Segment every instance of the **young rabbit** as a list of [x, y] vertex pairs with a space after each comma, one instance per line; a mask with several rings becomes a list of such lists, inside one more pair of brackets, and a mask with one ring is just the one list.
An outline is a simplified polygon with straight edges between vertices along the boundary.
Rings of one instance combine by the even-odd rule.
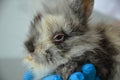
[[80, 67], [86, 63], [91, 63], [95, 65], [97, 71], [97, 75], [100, 76], [101, 80], [119, 80], [120, 74], [120, 27], [110, 25], [101, 23], [93, 26], [90, 25], [92, 24], [88, 24], [89, 20], [89, 16], [91, 15], [93, 7], [94, 1], [95, 0], [54, 0], [55, 5], [49, 5], [44, 3], [44, 7], [42, 12], [38, 13], [32, 22], [28, 37], [28, 40], [26, 40], [25, 44], [27, 51], [26, 57], [25, 58], [25, 62], [28, 63], [28, 67], [33, 70], [33, 71], [35, 75], [35, 80], [40, 80], [41, 78], [54, 73], [60, 74], [62, 76], [63, 80], [67, 80], [70, 74], [76, 71], [80, 71]]

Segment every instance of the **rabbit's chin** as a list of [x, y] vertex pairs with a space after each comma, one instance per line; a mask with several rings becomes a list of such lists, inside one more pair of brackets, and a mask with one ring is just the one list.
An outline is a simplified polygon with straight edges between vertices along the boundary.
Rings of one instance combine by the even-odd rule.
[[40, 80], [44, 77], [54, 73], [58, 66], [59, 66], [68, 62], [69, 61], [65, 60], [63, 61], [59, 61], [61, 62], [57, 61], [59, 62], [55, 64], [48, 64], [44, 65], [46, 64], [41, 64], [38, 66], [33, 68], [33, 72], [35, 75], [35, 79], [33, 80]]
[[42, 78], [49, 75], [54, 73], [58, 66], [59, 66], [68, 62], [68, 60], [66, 59], [64, 59], [56, 61], [56, 63], [49, 63], [43, 64], [45, 63], [39, 63], [34, 60], [34, 59], [29, 56], [28, 56], [24, 58], [24, 62], [28, 67], [30, 69], [33, 71], [34, 77], [35, 79], [33, 80], [42, 80]]
[[33, 70], [33, 72], [35, 76], [34, 75], [35, 79], [33, 80], [42, 80], [42, 78], [53, 73], [53, 72], [56, 68], [58, 66], [54, 65], [55, 66], [51, 65], [39, 65], [39, 67], [35, 67]]

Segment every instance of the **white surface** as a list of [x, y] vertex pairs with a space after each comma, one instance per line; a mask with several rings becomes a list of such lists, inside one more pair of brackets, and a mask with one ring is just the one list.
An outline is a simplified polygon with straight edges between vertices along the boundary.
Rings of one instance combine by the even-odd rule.
[[0, 17], [0, 58], [15, 57], [22, 57], [23, 53], [23, 42], [26, 36], [27, 29], [29, 25], [31, 18], [31, 12], [28, 11], [30, 11], [28, 7], [30, 5], [26, 3], [23, 3], [26, 1], [22, 0], [5, 0], [5, 1], [2, 5]]
[[22, 60], [20, 59], [15, 58], [13, 59], [14, 58], [10, 59], [12, 58], [9, 58], [5, 59], [0, 59], [0, 80], [23, 80], [23, 75], [25, 71], [25, 67], [20, 64], [22, 64]]
[[102, 13], [116, 18], [120, 20], [120, 0], [95, 0], [95, 4], [94, 9]]

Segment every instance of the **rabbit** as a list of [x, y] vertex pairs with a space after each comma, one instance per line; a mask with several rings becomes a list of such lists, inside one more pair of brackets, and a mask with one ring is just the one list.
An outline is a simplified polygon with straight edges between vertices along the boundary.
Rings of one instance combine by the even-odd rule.
[[69, 75], [77, 71], [81, 71], [82, 64], [83, 65], [87, 63], [91, 63], [95, 65], [97, 73], [101, 80], [119, 80], [120, 72], [120, 26], [105, 24], [107, 23], [100, 23], [94, 24], [94, 25], [89, 23], [91, 14], [93, 11], [94, 4], [94, 0], [53, 0], [54, 4], [51, 5], [47, 3], [43, 3], [43, 10], [35, 15], [33, 21], [31, 21], [29, 33], [27, 37], [27, 39], [24, 43], [25, 45], [26, 53], [24, 59], [25, 63], [27, 64], [28, 68], [32, 70], [35, 75], [35, 76], [34, 80], [42, 80], [42, 78], [48, 75], [53, 74], [59, 74], [62, 76], [63, 80], [67, 80], [69, 77]]

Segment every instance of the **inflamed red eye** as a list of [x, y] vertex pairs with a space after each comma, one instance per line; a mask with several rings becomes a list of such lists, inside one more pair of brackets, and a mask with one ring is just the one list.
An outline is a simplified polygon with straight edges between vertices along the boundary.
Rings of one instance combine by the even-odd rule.
[[57, 33], [59, 34], [55, 34], [53, 38], [54, 43], [55, 42], [59, 42], [58, 43], [63, 41], [64, 39], [64, 34], [62, 33]]

